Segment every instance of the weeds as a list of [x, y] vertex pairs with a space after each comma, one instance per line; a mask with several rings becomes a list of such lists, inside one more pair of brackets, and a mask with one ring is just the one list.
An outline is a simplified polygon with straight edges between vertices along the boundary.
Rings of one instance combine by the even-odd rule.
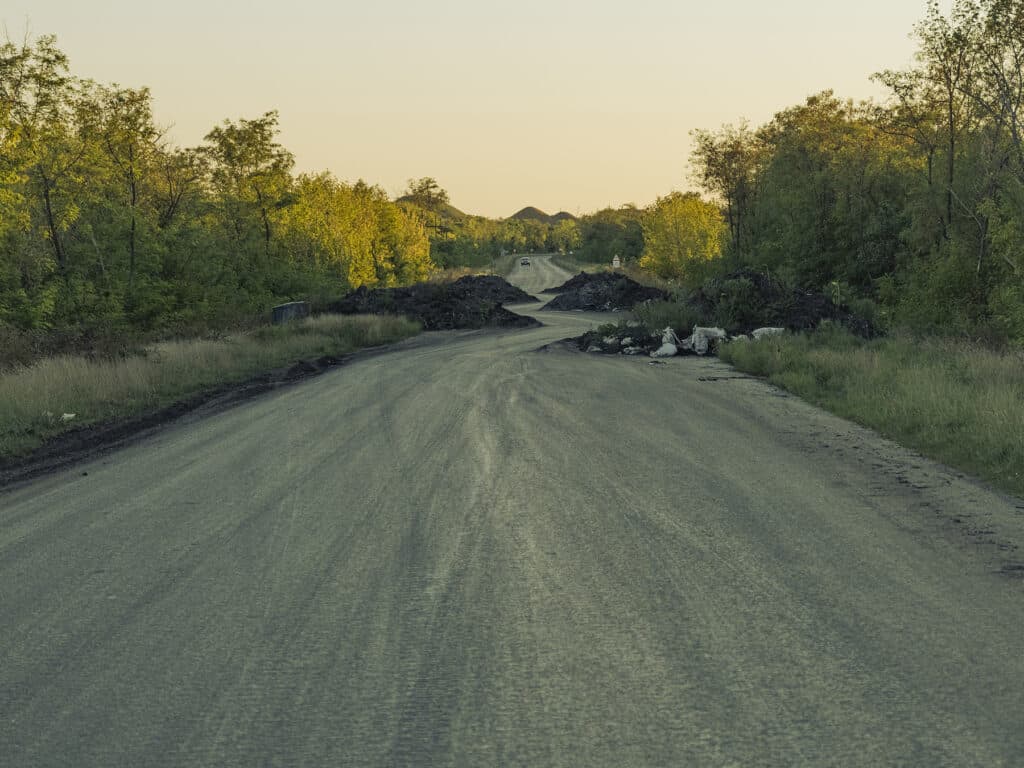
[[865, 342], [844, 330], [826, 323], [815, 333], [766, 339], [757, 343], [724, 345], [719, 357], [743, 371], [763, 377], [805, 399], [870, 428], [928, 456], [985, 479], [1013, 493], [1024, 494], [1024, 354], [983, 349], [965, 342], [935, 338], [920, 339], [901, 334]]
[[703, 319], [699, 311], [687, 303], [675, 301], [649, 301], [636, 305], [632, 310], [634, 315], [650, 333], [659, 332], [666, 327], [670, 327], [682, 335], [687, 335], [695, 325], [704, 325]]
[[[82, 355], [57, 355], [0, 374], [0, 456], [19, 455], [34, 449], [46, 439], [76, 426], [141, 414], [221, 384], [237, 382], [305, 358], [344, 354], [361, 348], [393, 342], [417, 334], [419, 325], [400, 317], [323, 315], [284, 325], [260, 327], [252, 332], [216, 339], [159, 342], [146, 347], [139, 355], [96, 360]], [[63, 414], [74, 414], [73, 419], [63, 420]]]

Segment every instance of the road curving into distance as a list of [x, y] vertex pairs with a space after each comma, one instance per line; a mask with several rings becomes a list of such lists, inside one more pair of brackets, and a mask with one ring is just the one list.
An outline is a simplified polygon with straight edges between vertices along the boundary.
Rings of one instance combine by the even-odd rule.
[[[88, 464], [0, 493], [0, 764], [15, 767], [62, 766], [1024, 766], [1024, 551], [1024, 502], [1003, 496], [712, 360], [677, 358], [653, 367], [647, 360], [534, 350], [548, 342], [580, 333], [601, 318], [580, 313], [540, 313], [545, 327], [520, 331], [431, 333], [376, 356], [194, 423], [184, 424]], [[533, 293], [569, 276], [542, 257], [510, 277]]]

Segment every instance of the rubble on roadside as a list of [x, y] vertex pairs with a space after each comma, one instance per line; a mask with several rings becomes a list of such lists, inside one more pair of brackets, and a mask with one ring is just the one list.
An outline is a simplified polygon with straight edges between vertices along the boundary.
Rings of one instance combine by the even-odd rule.
[[363, 286], [328, 306], [328, 311], [343, 314], [380, 314], [401, 315], [419, 321], [425, 330], [474, 329], [488, 327], [532, 327], [540, 324], [532, 318], [516, 314], [502, 306], [508, 303], [535, 302], [535, 298], [499, 277], [491, 275], [469, 275], [450, 283], [421, 283], [406, 287], [386, 288], [367, 288]]
[[589, 331], [581, 336], [562, 340], [560, 346], [593, 354], [616, 355], [641, 355], [657, 359], [685, 355], [703, 356], [716, 354], [721, 344], [743, 341], [754, 342], [786, 333], [786, 329], [771, 327], [757, 329], [750, 335], [742, 334], [731, 336], [722, 328], [695, 326], [690, 334], [684, 338], [680, 338], [672, 327], [667, 327], [658, 334], [650, 334], [638, 323], [626, 323], [611, 327], [607, 326]]

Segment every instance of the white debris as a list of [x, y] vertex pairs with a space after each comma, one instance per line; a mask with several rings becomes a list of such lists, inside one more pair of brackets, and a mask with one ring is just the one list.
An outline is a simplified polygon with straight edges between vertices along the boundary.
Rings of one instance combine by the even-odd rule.
[[779, 336], [785, 334], [785, 328], [777, 327], [764, 327], [754, 330], [751, 335], [756, 341], [766, 337]]
[[630, 337], [626, 337], [621, 340], [622, 347], [629, 347], [633, 345], [633, 339]]
[[651, 353], [651, 357], [657, 358], [674, 356], [678, 354], [680, 341], [674, 331], [671, 327], [666, 327], [663, 331], [662, 344], [658, 349]]
[[604, 337], [603, 342], [604, 344], [612, 346], [618, 346], [620, 342], [615, 336]]
[[630, 346], [623, 349], [622, 353], [626, 355], [637, 355], [643, 353], [643, 349], [638, 346]]
[[604, 350], [598, 345], [591, 345], [586, 351], [589, 353], [600, 353]]
[[651, 353], [651, 357], [655, 358], [670, 357], [674, 356], [678, 354], [678, 347], [674, 344], [668, 343], [666, 344], [662, 344], [658, 349]]
[[73, 413], [63, 413], [60, 420], [65, 423], [69, 422], [76, 418], [77, 414]]
[[724, 329], [713, 327], [703, 327], [695, 326], [690, 339], [693, 351], [699, 355], [707, 355], [712, 341], [727, 339], [727, 334]]
[[730, 342], [745, 341], [750, 341], [750, 337], [745, 334], [739, 334], [734, 336], [729, 339]]

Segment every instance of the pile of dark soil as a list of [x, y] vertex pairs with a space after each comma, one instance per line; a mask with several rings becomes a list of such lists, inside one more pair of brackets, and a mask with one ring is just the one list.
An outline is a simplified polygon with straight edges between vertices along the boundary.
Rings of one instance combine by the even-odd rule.
[[422, 283], [407, 287], [368, 289], [364, 286], [328, 306], [328, 311], [343, 314], [387, 314], [402, 315], [420, 322], [425, 330], [473, 329], [487, 327], [531, 327], [539, 324], [532, 318], [518, 315], [504, 308], [503, 303], [529, 302], [536, 301], [533, 297], [496, 276], [467, 276], [451, 283]]
[[557, 297], [547, 304], [541, 309], [550, 310], [619, 311], [632, 309], [636, 304], [652, 299], [667, 299], [669, 294], [659, 289], [642, 285], [624, 275], [608, 272], [594, 274], [582, 272], [559, 287], [545, 290], [544, 293], [559, 293]]
[[877, 331], [868, 320], [833, 302], [832, 298], [822, 293], [789, 288], [768, 274], [744, 267], [723, 277], [710, 280], [690, 298], [690, 304], [712, 324], [725, 328], [731, 334], [748, 333], [759, 327], [771, 326], [784, 327], [794, 331], [813, 330], [825, 319], [844, 325], [854, 334], [867, 338], [877, 335]]

